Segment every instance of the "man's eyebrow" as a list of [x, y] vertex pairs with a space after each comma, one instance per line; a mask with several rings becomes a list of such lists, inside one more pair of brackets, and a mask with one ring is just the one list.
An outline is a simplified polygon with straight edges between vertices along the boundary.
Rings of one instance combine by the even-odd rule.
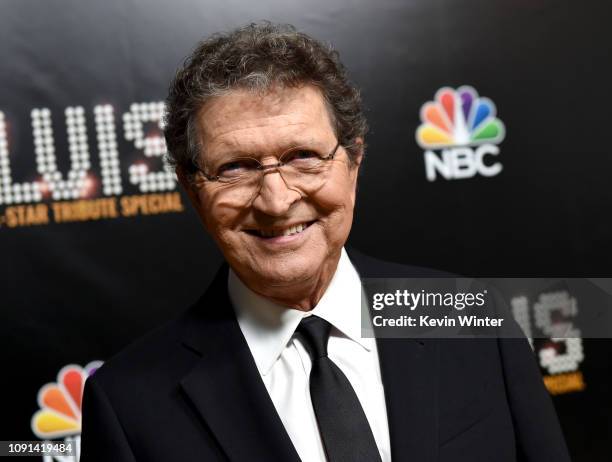
[[238, 157], [243, 156], [250, 157], [266, 155], [279, 155], [283, 153], [299, 147], [317, 150], [326, 148], [324, 144], [321, 140], [314, 138], [306, 138], [304, 139], [296, 139], [278, 144], [275, 148], [269, 149], [250, 149], [244, 146], [237, 146], [233, 143], [229, 142], [221, 142], [225, 147], [218, 150], [217, 154], [214, 156], [215, 158], [232, 157]]

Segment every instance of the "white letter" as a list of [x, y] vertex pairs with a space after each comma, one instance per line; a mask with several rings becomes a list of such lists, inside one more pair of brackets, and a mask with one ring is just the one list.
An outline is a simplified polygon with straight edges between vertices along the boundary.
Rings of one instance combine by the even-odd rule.
[[489, 144], [485, 144], [480, 146], [476, 149], [475, 156], [475, 163], [479, 173], [486, 177], [490, 177], [494, 176], [498, 174], [502, 171], [502, 164], [498, 162], [493, 164], [490, 166], [486, 166], [483, 159], [485, 155], [492, 155], [497, 156], [500, 152], [497, 145]]
[[436, 177], [436, 170], [446, 179], [452, 179], [452, 176], [450, 168], [448, 164], [446, 154], [447, 150], [444, 150], [443, 158], [444, 160], [441, 159], [432, 151], [429, 150], [425, 152], [426, 178], [431, 182], [435, 181]]
[[[162, 157], [167, 151], [164, 138], [160, 135], [145, 136], [143, 126], [144, 122], [155, 122], [160, 130], [163, 130], [164, 103], [160, 102], [150, 103], [131, 104], [130, 111], [123, 115], [125, 137], [128, 141], [132, 141], [137, 149], [143, 149], [145, 157]], [[145, 164], [134, 164], [129, 167], [130, 181], [133, 185], [138, 185], [141, 192], [174, 190], [176, 187], [175, 174], [164, 170], [156, 172], [149, 172], [149, 167]]]
[[383, 295], [382, 293], [375, 293], [373, 297], [373, 308], [376, 310], [380, 310], [385, 306], [381, 303]]
[[[570, 319], [577, 316], [577, 306], [575, 298], [569, 296], [566, 291], [541, 294], [538, 302], [534, 305], [536, 326], [540, 328], [545, 334], [550, 336], [553, 342], [565, 342], [566, 346], [564, 353], [560, 354], [553, 347], [540, 349], [539, 355], [541, 365], [548, 370], [550, 374], [573, 371], [577, 369], [579, 364], [584, 358], [580, 330], [574, 327]], [[551, 315], [552, 311], [559, 311], [565, 317], [564, 321], [552, 323]], [[558, 338], [562, 336], [566, 338]]]
[[102, 185], [104, 195], [118, 195], [122, 193], [121, 175], [120, 171], [119, 156], [117, 145], [113, 106], [109, 105], [99, 105], [94, 107], [96, 129], [98, 148], [100, 160]]
[[474, 162], [474, 153], [472, 149], [468, 148], [456, 148], [451, 150], [451, 157], [454, 174], [454, 178], [457, 179], [471, 178], [477, 173], [477, 167]]
[[31, 115], [38, 172], [42, 175], [45, 182], [54, 199], [76, 199], [85, 195], [86, 175], [90, 167], [90, 160], [85, 122], [84, 110], [81, 106], [67, 107], [65, 111], [71, 166], [66, 179], [64, 179], [62, 173], [57, 170], [57, 166], [51, 119], [51, 111], [46, 108], [32, 110]]
[[14, 184], [12, 180], [10, 165], [8, 154], [8, 141], [6, 131], [5, 116], [0, 110], [0, 204], [11, 204], [40, 202], [42, 199], [41, 188], [41, 184], [37, 182], [20, 183]]

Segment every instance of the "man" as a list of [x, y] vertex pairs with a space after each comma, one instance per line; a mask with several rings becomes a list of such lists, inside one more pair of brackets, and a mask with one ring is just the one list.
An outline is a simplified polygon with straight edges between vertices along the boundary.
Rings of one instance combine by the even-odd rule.
[[360, 338], [360, 276], [427, 276], [422, 270], [379, 262], [344, 248], [352, 223], [358, 174], [363, 157], [366, 124], [357, 90], [351, 86], [336, 53], [290, 27], [265, 23], [251, 25], [226, 35], [217, 35], [201, 43], [177, 74], [169, 93], [166, 135], [171, 161], [204, 226], [217, 243], [227, 261], [200, 300], [184, 315], [118, 354], [87, 381], [83, 408], [82, 461], [110, 461], [460, 461], [569, 460], [558, 423], [526, 340], [430, 341]]

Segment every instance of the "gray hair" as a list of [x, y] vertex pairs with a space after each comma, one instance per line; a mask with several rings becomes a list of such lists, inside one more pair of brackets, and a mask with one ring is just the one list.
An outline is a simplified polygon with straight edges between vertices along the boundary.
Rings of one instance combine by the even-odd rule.
[[170, 86], [166, 104], [166, 112], [164, 133], [168, 149], [167, 161], [169, 165], [189, 175], [194, 173], [201, 151], [198, 134], [196, 116], [206, 101], [213, 97], [222, 95], [234, 89], [245, 89], [264, 92], [275, 84], [290, 87], [298, 87], [304, 84], [312, 84], [320, 89], [329, 110], [331, 121], [340, 144], [346, 148], [352, 163], [361, 152], [363, 147], [354, 143], [356, 138], [365, 136], [368, 126], [363, 112], [359, 91], [349, 82], [346, 71], [336, 51], [307, 35], [297, 31], [293, 26], [261, 22], [248, 25], [225, 34], [216, 34], [199, 43], [177, 72]]

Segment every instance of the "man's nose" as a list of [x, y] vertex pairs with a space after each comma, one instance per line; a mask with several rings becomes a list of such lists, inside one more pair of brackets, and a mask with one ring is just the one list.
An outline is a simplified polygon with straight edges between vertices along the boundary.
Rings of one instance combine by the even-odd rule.
[[263, 213], [273, 216], [283, 216], [291, 207], [291, 206], [301, 198], [301, 194], [297, 191], [289, 188], [284, 179], [279, 171], [270, 171], [264, 173], [261, 183], [261, 187], [252, 205], [256, 209]]

